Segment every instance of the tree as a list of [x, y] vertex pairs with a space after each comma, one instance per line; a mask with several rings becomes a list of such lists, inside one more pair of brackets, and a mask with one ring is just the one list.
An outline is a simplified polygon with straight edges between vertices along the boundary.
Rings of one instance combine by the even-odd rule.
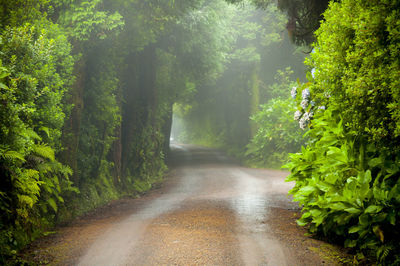
[[117, 12], [112, 13], [101, 10], [102, 0], [97, 0], [93, 1], [56, 1], [55, 6], [57, 15], [57, 22], [64, 27], [68, 35], [69, 40], [72, 44], [73, 48], [72, 52], [76, 58], [76, 62], [74, 66], [75, 83], [69, 93], [68, 102], [73, 106], [63, 131], [63, 137], [64, 151], [62, 156], [64, 162], [71, 166], [74, 172], [73, 181], [77, 184], [79, 184], [78, 168], [77, 164], [78, 150], [81, 126], [82, 114], [84, 107], [84, 100], [83, 100], [87, 78], [87, 51], [91, 49], [91, 44], [97, 40], [102, 40], [119, 31], [124, 24], [121, 15]]
[[[288, 17], [288, 21], [286, 26], [290, 39], [295, 43], [299, 45], [310, 45], [314, 40], [314, 32], [318, 29], [323, 18], [322, 15], [328, 6], [329, 0], [278, 0], [277, 3], [279, 9], [286, 13]], [[272, 3], [272, 0], [251, 0], [258, 8], [265, 9], [269, 7]], [[229, 2], [238, 4], [245, 2], [242, 0], [226, 0]]]

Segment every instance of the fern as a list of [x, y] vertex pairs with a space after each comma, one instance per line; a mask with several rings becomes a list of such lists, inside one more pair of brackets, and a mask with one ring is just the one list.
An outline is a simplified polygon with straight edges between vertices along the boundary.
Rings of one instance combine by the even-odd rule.
[[35, 144], [33, 147], [33, 148], [32, 152], [37, 155], [43, 158], [49, 159], [51, 162], [55, 161], [55, 157], [54, 150], [50, 147], [44, 144]]
[[31, 179], [38, 180], [38, 176], [39, 172], [37, 170], [31, 169], [24, 169], [23, 172], [23, 176], [22, 174], [20, 179]]
[[377, 249], [376, 255], [378, 260], [379, 261], [383, 262], [389, 255], [393, 249], [394, 248], [390, 245], [383, 245], [378, 248]]
[[19, 152], [15, 151], [0, 151], [0, 156], [2, 157], [6, 160], [11, 161], [17, 161], [25, 162], [25, 160], [24, 155]]
[[[21, 205], [22, 206], [26, 206], [33, 207], [34, 203], [36, 203], [37, 199], [37, 197], [35, 197], [24, 195], [18, 195], [18, 199]], [[27, 214], [27, 213], [23, 215], [24, 216], [28, 215]], [[22, 211], [22, 208], [21, 209]]]
[[40, 141], [41, 139], [41, 138], [34, 130], [30, 128], [26, 128], [25, 131], [26, 136], [33, 140], [37, 140]]

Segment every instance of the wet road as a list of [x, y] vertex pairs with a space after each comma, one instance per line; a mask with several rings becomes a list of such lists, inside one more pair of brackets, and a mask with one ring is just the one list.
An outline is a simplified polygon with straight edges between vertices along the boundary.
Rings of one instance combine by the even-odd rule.
[[297, 265], [295, 259], [291, 257], [291, 252], [274, 239], [266, 222], [271, 208], [295, 208], [295, 204], [290, 202], [286, 195], [292, 185], [284, 182], [287, 172], [270, 170], [250, 169], [239, 166], [217, 151], [188, 145], [172, 145], [173, 170], [172, 185], [160, 195], [148, 201], [136, 211], [111, 226], [95, 240], [79, 260], [79, 265]]

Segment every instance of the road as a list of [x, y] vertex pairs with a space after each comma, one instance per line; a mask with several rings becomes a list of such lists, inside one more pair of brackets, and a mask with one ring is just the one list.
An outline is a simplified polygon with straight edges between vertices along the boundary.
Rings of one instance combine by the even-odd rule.
[[[59, 234], [43, 241], [32, 253], [40, 260], [50, 262], [56, 265], [235, 265], [322, 265], [330, 262], [311, 251], [311, 246], [318, 249], [321, 244], [304, 236], [304, 231], [299, 231], [292, 213], [298, 213], [297, 204], [291, 202], [286, 194], [292, 185], [283, 181], [289, 172], [274, 170], [244, 168], [216, 150], [187, 145], [174, 145], [172, 147], [172, 158], [170, 174], [162, 186], [139, 199], [129, 199], [107, 207], [75, 224], [60, 230]], [[278, 216], [277, 211], [288, 215]]]

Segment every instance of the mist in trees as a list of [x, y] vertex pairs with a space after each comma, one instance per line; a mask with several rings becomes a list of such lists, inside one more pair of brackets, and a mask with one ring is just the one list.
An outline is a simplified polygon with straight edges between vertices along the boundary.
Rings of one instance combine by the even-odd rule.
[[[183, 141], [223, 148], [231, 152], [236, 156], [243, 157], [250, 139], [256, 135], [259, 125], [248, 118], [260, 112], [260, 105], [266, 103], [273, 98], [282, 97], [290, 98], [290, 80], [295, 81], [297, 77], [304, 77], [305, 69], [302, 63], [306, 55], [302, 49], [293, 45], [290, 41], [285, 28], [287, 21], [286, 16], [279, 11], [276, 6], [270, 5], [266, 10], [259, 10], [248, 2], [234, 7], [222, 1], [218, 4], [224, 6], [210, 11], [219, 10], [220, 16], [219, 20], [223, 27], [223, 32], [228, 33], [230, 38], [226, 40], [225, 36], [212, 28], [219, 24], [213, 23], [207, 25], [206, 31], [213, 34], [212, 42], [208, 42], [206, 46], [224, 44], [224, 49], [216, 49], [222, 53], [219, 60], [222, 64], [213, 77], [195, 82], [196, 96], [195, 101], [183, 103], [179, 102], [175, 105], [175, 114], [184, 119], [185, 130], [178, 139]], [[285, 72], [284, 76], [290, 75], [290, 77], [276, 77], [280, 73]], [[284, 71], [290, 66], [292, 70]], [[195, 36], [205, 36], [200, 33]]]

